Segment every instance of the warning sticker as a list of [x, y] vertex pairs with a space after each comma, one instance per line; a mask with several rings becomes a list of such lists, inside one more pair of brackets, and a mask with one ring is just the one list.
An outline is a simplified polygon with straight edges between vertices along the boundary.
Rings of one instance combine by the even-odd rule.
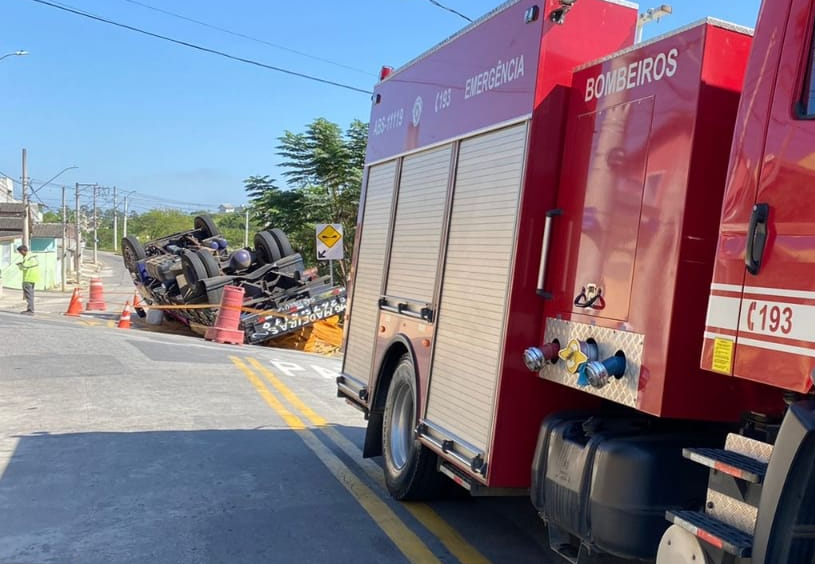
[[729, 375], [732, 374], [732, 365], [734, 346], [734, 341], [720, 338], [715, 338], [714, 340], [712, 364], [712, 368], [714, 371]]

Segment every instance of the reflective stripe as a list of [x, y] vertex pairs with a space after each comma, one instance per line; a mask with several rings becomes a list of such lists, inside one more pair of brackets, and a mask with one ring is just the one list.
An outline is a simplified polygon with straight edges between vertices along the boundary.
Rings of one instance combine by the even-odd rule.
[[741, 304], [741, 298], [717, 296], [711, 295], [709, 299], [707, 315], [706, 326], [710, 328], [718, 328], [736, 330], [738, 326], [739, 315]]
[[738, 345], [745, 345], [768, 350], [787, 353], [815, 358], [815, 349], [811, 349], [802, 347], [781, 344], [773, 342], [761, 341], [756, 339], [742, 338], [738, 338]]
[[815, 300], [815, 291], [794, 290], [781, 288], [776, 288], [749, 286], [744, 286], [728, 284], [711, 283], [711, 291], [734, 292], [741, 294], [772, 296], [798, 298]]

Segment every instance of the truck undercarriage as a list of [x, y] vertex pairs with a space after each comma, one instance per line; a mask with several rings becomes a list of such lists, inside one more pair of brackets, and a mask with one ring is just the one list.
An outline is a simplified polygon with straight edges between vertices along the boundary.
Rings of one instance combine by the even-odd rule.
[[239, 329], [243, 331], [248, 344], [260, 344], [291, 333], [320, 320], [342, 314], [345, 309], [345, 287], [331, 286], [327, 277], [305, 278], [303, 257], [294, 251], [285, 234], [279, 229], [257, 232], [254, 238], [254, 248], [243, 248], [231, 251], [210, 216], [197, 216], [192, 230], [173, 234], [141, 244], [134, 236], [127, 236], [122, 241], [124, 263], [147, 304], [188, 325], [193, 323], [208, 327], [214, 324], [225, 286], [243, 287], [244, 293]]

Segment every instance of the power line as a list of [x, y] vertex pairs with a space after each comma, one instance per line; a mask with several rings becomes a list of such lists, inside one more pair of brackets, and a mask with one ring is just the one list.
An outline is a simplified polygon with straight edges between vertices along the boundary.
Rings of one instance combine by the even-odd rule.
[[183, 201], [175, 200], [158, 196], [151, 195], [138, 192], [134, 192], [131, 196], [131, 200], [136, 200], [148, 202], [153, 202], [166, 203], [186, 206], [191, 207], [199, 206], [200, 207], [210, 207], [217, 206], [217, 204]]
[[139, 28], [97, 16], [66, 5], [62, 5], [44, 0], [31, 0], [31, 1], [101, 22], [176, 44], [223, 57], [232, 60], [248, 64], [317, 82], [366, 94], [371, 94], [373, 92], [345, 84], [294, 71], [233, 55], [196, 44], [176, 39]]
[[442, 9], [452, 13], [462, 18], [471, 23], [474, 21], [465, 15], [461, 13], [456, 10], [446, 6], [435, 0], [427, 0], [432, 4]]
[[167, 10], [159, 8], [134, 0], [122, 0], [124, 1], [151, 10], [202, 26], [228, 34], [289, 52], [315, 60], [323, 62], [370, 76], [376, 76], [376, 75], [361, 69], [309, 54], [281, 45], [277, 44], [245, 34], [237, 32]]

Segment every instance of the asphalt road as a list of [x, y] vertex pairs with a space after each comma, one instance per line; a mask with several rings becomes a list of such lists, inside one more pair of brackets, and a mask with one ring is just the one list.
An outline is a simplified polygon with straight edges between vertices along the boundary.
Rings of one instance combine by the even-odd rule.
[[195, 337], [115, 328], [112, 322], [39, 313], [35, 318], [0, 311], [0, 537], [0, 562], [31, 563], [303, 563], [541, 563], [561, 561], [546, 548], [544, 529], [527, 498], [465, 498], [422, 504], [402, 504], [391, 500], [384, 489], [378, 460], [362, 460], [363, 416], [336, 398], [334, 379], [340, 366], [338, 359], [264, 347], [218, 345]]

